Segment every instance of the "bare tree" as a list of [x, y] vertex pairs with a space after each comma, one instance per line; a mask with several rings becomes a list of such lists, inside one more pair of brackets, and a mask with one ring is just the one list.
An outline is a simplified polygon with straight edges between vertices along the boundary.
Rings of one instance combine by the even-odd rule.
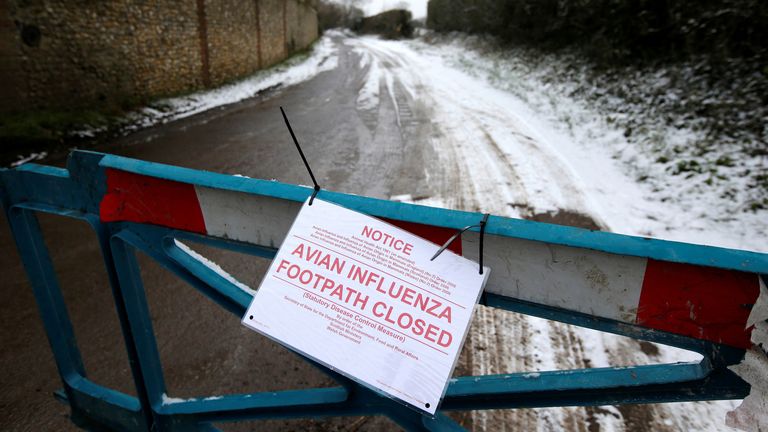
[[333, 28], [348, 28], [352, 29], [356, 27], [364, 15], [363, 11], [359, 6], [362, 0], [344, 0], [338, 1], [324, 0], [320, 0], [317, 8], [318, 18], [318, 22], [321, 32]]

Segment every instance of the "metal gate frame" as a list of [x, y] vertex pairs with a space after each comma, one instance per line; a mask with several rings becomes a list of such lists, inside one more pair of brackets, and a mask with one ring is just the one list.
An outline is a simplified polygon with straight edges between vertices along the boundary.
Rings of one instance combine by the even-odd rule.
[[[212, 422], [275, 418], [384, 415], [408, 430], [464, 430], [442, 411], [533, 407], [652, 403], [744, 398], [751, 387], [727, 368], [744, 358], [744, 349], [488, 293], [483, 295], [480, 304], [694, 351], [703, 355], [702, 362], [541, 372], [533, 379], [526, 373], [462, 377], [452, 380], [436, 418], [427, 417], [312, 361], [304, 358], [338, 383], [339, 387], [242, 394], [164, 403], [166, 391], [161, 364], [135, 253], [139, 249], [235, 316], [242, 317], [252, 297], [177, 246], [176, 238], [270, 259], [276, 253], [275, 247], [241, 242], [147, 224], [128, 222], [102, 222], [98, 207], [106, 191], [106, 169], [112, 169], [189, 184], [301, 202], [311, 194], [313, 189], [274, 182], [223, 175], [77, 150], [70, 157], [67, 170], [28, 163], [12, 170], [0, 170], [0, 199], [30, 281], [64, 387], [61, 397], [71, 405], [73, 422], [85, 428], [136, 431], [214, 430]], [[138, 398], [99, 385], [87, 378], [72, 326], [35, 213], [46, 213], [86, 221], [96, 233], [109, 279]], [[492, 216], [487, 229], [492, 234], [620, 254], [755, 273], [765, 280], [768, 269], [768, 254], [755, 253], [604, 233]], [[458, 229], [480, 220], [480, 214], [429, 208], [325, 191], [319, 195], [324, 199], [373, 216]]]

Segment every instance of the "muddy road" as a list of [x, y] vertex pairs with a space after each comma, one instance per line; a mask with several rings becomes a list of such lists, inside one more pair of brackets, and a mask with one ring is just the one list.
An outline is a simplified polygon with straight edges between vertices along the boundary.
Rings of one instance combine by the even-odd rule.
[[[310, 183], [278, 110], [284, 106], [320, 184], [327, 189], [388, 199], [394, 199], [593, 228], [601, 227], [599, 219], [578, 213], [583, 198], [576, 179], [560, 165], [542, 135], [524, 119], [487, 99], [466, 96], [474, 90], [452, 79], [450, 70], [440, 76], [430, 75], [419, 53], [401, 44], [370, 39], [337, 39], [338, 67], [292, 87], [274, 88], [248, 100], [134, 133], [98, 151], [198, 169], [303, 184]], [[139, 256], [170, 398], [334, 385], [326, 378], [287, 350], [240, 326], [239, 318], [229, 315], [146, 257]], [[6, 430], [73, 430], [65, 406], [55, 402], [50, 394], [61, 386], [33, 299], [6, 223], [0, 223], [1, 312], [0, 366], [5, 391], [0, 396], [0, 422]], [[659, 348], [627, 339], [597, 335], [556, 323], [527, 319], [512, 313], [479, 308], [456, 375], [660, 362]], [[95, 381], [135, 395], [111, 296], [94, 237], [84, 224], [52, 217], [40, 218], [63, 289], [88, 374]], [[545, 409], [467, 413], [453, 416], [463, 425], [478, 430], [572, 430], [597, 431], [614, 424], [631, 431], [696, 429], [696, 412], [707, 405], [687, 406], [681, 412], [662, 406]], [[396, 426], [384, 418], [325, 419], [216, 425], [227, 430], [388, 430]], [[196, 246], [198, 251], [250, 286], [257, 287], [268, 261]], [[542, 193], [554, 194], [560, 208], [542, 208], [535, 203]], [[545, 190], [534, 180], [533, 173], [553, 180]], [[63, 165], [62, 159], [48, 162]]]

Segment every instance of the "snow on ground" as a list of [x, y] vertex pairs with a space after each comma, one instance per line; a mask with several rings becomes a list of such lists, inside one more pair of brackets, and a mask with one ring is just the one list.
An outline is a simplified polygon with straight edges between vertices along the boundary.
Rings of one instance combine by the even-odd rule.
[[[418, 41], [405, 44], [379, 41], [369, 52], [372, 42], [366, 41], [360, 51], [363, 65], [370, 63], [369, 78], [360, 97], [368, 104], [379, 96], [370, 90], [397, 73], [398, 80], [411, 95], [421, 99], [426, 94], [440, 99], [434, 110], [435, 120], [447, 136], [436, 139], [456, 150], [469, 172], [487, 171], [488, 177], [473, 176], [471, 188], [483, 197], [491, 190], [498, 192], [515, 212], [500, 206], [485, 209], [497, 214], [524, 216], [520, 211], [539, 213], [562, 209], [579, 211], [589, 215], [599, 224], [612, 232], [768, 252], [768, 244], [763, 240], [768, 232], [768, 211], [744, 209], [753, 191], [744, 172], [758, 172], [768, 164], [764, 157], [745, 158], [731, 145], [725, 145], [709, 158], [721, 161], [716, 173], [686, 166], [696, 160], [686, 157], [706, 135], [706, 130], [665, 127], [661, 120], [635, 132], [631, 139], [626, 136], [627, 130], [616, 123], [617, 113], [604, 113], [574, 93], [579, 83], [557, 83], [544, 78], [568, 66], [556, 58], [534, 70], [522, 59], [512, 56], [490, 56], [468, 49], [461, 39], [439, 45]], [[404, 51], [396, 53], [395, 69], [380, 70], [380, 63], [368, 60], [381, 46]], [[676, 167], [657, 161], [672, 158], [674, 152], [683, 153]], [[475, 155], [474, 142], [490, 143], [485, 153]], [[412, 66], [419, 67], [419, 80], [401, 71]], [[505, 181], [510, 183], [507, 188], [500, 187]], [[506, 164], [494, 164], [500, 158]]]
[[[359, 50], [362, 67], [367, 67], [369, 79], [363, 87], [358, 102], [359, 109], [370, 109], [379, 99], [379, 82], [387, 82], [387, 91], [394, 99], [393, 79], [412, 97], [420, 101], [431, 100], [432, 114], [443, 135], [433, 138], [433, 144], [446, 159], [444, 163], [462, 165], [468, 175], [462, 180], [471, 183], [462, 187], [478, 197], [476, 208], [514, 217], [562, 209], [583, 212], [612, 232], [768, 252], [768, 244], [763, 240], [768, 232], [767, 210], [747, 211], [733, 207], [736, 197], [726, 191], [746, 191], [750, 189], [741, 173], [745, 169], [759, 170], [767, 162], [757, 156], [733, 167], [721, 166], [719, 175], [731, 180], [706, 187], [708, 172], [673, 175], [666, 165], [657, 163], [658, 154], [644, 147], [660, 142], [671, 148], [688, 148], [705, 132], [675, 128], [648, 127], [646, 138], [629, 140], [624, 129], [612, 125], [610, 117], [573, 95], [573, 85], [544, 82], [541, 71], [532, 71], [514, 57], [486, 57], [481, 52], [469, 50], [460, 41], [447, 44], [429, 44], [422, 41], [404, 43], [362, 38], [348, 41]], [[546, 72], [556, 71], [559, 65], [548, 65]], [[492, 205], [487, 198], [492, 193], [497, 197]]]
[[17, 156], [18, 160], [10, 164], [10, 167], [13, 168], [20, 166], [26, 163], [47, 158], [48, 153], [44, 151], [42, 152], [33, 152], [26, 156], [20, 155]]
[[[765, 156], [750, 156], [744, 152], [745, 145], [724, 140], [718, 145], [703, 149], [709, 131], [690, 118], [680, 119], [674, 128], [660, 113], [654, 119], [654, 101], [637, 100], [632, 87], [665, 87], [667, 78], [662, 70], [630, 78], [626, 84], [627, 99], [601, 94], [606, 91], [596, 86], [590, 87], [583, 71], [571, 74], [576, 80], [558, 80], [550, 77], [578, 67], [578, 58], [539, 54], [536, 62], [531, 61], [532, 54], [522, 51], [481, 52], [482, 44], [478, 39], [458, 37], [439, 44], [416, 42], [410, 46], [421, 54], [439, 58], [443, 65], [461, 70], [470, 77], [509, 94], [515, 99], [498, 108], [512, 110], [538, 132], [537, 142], [559, 156], [562, 168], [577, 180], [577, 187], [585, 196], [577, 209], [587, 213], [613, 232], [758, 251], [768, 251], [768, 244], [764, 240], [768, 231], [768, 209], [750, 211], [747, 207], [755, 198], [750, 176], [744, 174], [764, 171], [768, 164]], [[620, 118], [630, 114], [645, 121], [636, 131], [626, 130]], [[568, 205], [551, 197], [543, 200], [555, 206]], [[684, 97], [668, 89], [666, 99], [677, 99]], [[629, 113], [616, 111], [628, 106]], [[759, 147], [760, 136], [752, 138]], [[539, 202], [533, 206], [548, 207]], [[593, 105], [596, 99], [603, 105]]]
[[[360, 66], [368, 74], [357, 99], [359, 111], [376, 110], [379, 103], [391, 103], [400, 118], [398, 96], [406, 94], [413, 104], [426, 109], [433, 126], [429, 141], [441, 161], [425, 172], [436, 193], [420, 203], [519, 217], [565, 209], [588, 215], [608, 231], [757, 250], [768, 250], [764, 240], [768, 225], [764, 213], [734, 212], [729, 198], [722, 198], [720, 189], [690, 189], [691, 180], [654, 167], [652, 154], [628, 141], [624, 130], [613, 126], [602, 113], [574, 95], [567, 83], [559, 86], [541, 79], [542, 71], [531, 71], [514, 58], [490, 57], [459, 42], [441, 43], [384, 41], [369, 37], [344, 40], [360, 57]], [[701, 357], [693, 353], [557, 323], [480, 307], [467, 342], [471, 351], [473, 373], [480, 374], [689, 361], [698, 361]], [[736, 405], [729, 402], [582, 408], [552, 408], [476, 413], [473, 419], [478, 430], [522, 429], [555, 430], [577, 425], [601, 426], [602, 430], [725, 430], [725, 413]], [[692, 130], [649, 128], [652, 138], [684, 146], [698, 136]], [[410, 196], [395, 196], [398, 201], [410, 201]], [[547, 65], [550, 73], [563, 64]], [[638, 172], [643, 172], [644, 182], [638, 182]]]
[[[126, 133], [154, 125], [184, 118], [218, 107], [251, 98], [264, 91], [281, 86], [290, 86], [312, 78], [322, 72], [338, 68], [338, 57], [335, 45], [331, 38], [343, 34], [337, 31], [329, 31], [315, 43], [307, 55], [297, 55], [273, 67], [259, 71], [244, 79], [231, 84], [209, 90], [204, 90], [187, 95], [159, 100], [138, 111], [128, 114], [122, 121], [123, 125], [121, 129]], [[92, 136], [100, 130], [94, 129], [84, 129], [73, 134], [84, 137]]]
[[308, 57], [295, 57], [272, 68], [260, 71], [248, 78], [233, 84], [177, 98], [166, 99], [157, 103], [164, 108], [162, 112], [150, 107], [144, 110], [143, 114], [154, 123], [161, 118], [163, 122], [183, 118], [220, 106], [240, 101], [252, 97], [265, 90], [278, 86], [286, 86], [293, 85], [311, 78], [321, 72], [335, 69], [338, 65], [338, 58], [331, 37], [334, 33], [327, 34], [316, 43]]

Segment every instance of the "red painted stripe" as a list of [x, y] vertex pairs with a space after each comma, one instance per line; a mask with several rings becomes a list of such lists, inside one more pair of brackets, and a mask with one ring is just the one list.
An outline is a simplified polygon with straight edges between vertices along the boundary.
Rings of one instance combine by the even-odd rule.
[[136, 174], [113, 169], [106, 169], [107, 191], [100, 204], [100, 219], [104, 222], [112, 222], [123, 221], [152, 224], [193, 232], [206, 234], [205, 223], [195, 189], [193, 185]]
[[[452, 236], [458, 231], [455, 229], [447, 228], [389, 219], [383, 219], [384, 221], [441, 246]], [[458, 238], [447, 248], [458, 255], [462, 255], [462, 243], [460, 238]]]
[[759, 294], [759, 284], [757, 275], [735, 271], [659, 261], [649, 259], [647, 265], [638, 308], [636, 323], [647, 327], [746, 349], [751, 347], [750, 335], [751, 329], [745, 329], [748, 316]]

